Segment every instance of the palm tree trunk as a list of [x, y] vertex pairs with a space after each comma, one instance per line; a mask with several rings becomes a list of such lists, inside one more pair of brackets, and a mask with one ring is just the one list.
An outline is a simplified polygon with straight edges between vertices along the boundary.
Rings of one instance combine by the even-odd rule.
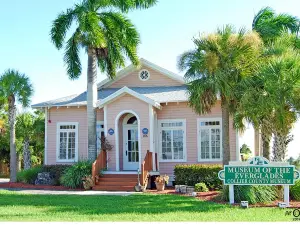
[[267, 135], [262, 129], [262, 135], [261, 133], [262, 141], [262, 147], [263, 157], [264, 157], [269, 160], [270, 158], [270, 137], [271, 139], [270, 135]]
[[95, 160], [97, 151], [96, 148], [96, 110], [95, 110], [97, 99], [97, 65], [96, 67], [97, 59], [95, 53], [93, 49], [89, 48], [88, 51], [88, 58], [87, 79], [87, 103], [88, 135], [88, 158], [91, 160]]
[[222, 139], [223, 157], [223, 165], [228, 165], [228, 164], [230, 160], [230, 153], [229, 134], [229, 107], [227, 101], [222, 99], [221, 107], [222, 109]]
[[26, 169], [30, 169], [31, 167], [31, 160], [29, 148], [29, 139], [27, 138], [26, 137], [24, 141], [23, 152], [23, 157], [24, 167], [25, 171]]
[[14, 96], [10, 96], [9, 99], [9, 116], [10, 134], [10, 182], [16, 182], [17, 180], [17, 160], [16, 147], [15, 140], [16, 142], [15, 131], [16, 115], [16, 111], [15, 100]]
[[275, 133], [274, 131], [273, 148], [273, 161], [284, 161], [286, 154], [287, 147], [285, 141], [286, 143], [287, 136], [282, 133], [278, 131], [276, 131]]

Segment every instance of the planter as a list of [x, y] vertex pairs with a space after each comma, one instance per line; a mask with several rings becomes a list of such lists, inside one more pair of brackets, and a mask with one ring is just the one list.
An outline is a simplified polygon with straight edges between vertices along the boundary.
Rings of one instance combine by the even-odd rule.
[[180, 193], [180, 186], [182, 185], [175, 185], [175, 191], [176, 193]]
[[165, 183], [160, 183], [156, 182], [156, 185], [157, 191], [164, 191], [165, 185]]
[[181, 185], [180, 190], [181, 193], [186, 193], [187, 191], [187, 186], [185, 185]]

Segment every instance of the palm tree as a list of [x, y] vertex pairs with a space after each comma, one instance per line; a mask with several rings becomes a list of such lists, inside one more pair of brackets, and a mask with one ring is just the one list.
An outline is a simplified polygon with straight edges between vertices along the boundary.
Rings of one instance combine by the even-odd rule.
[[[274, 134], [273, 145], [273, 161], [282, 161], [285, 159], [288, 143], [293, 139], [289, 134], [291, 129], [297, 118], [297, 114], [300, 108], [300, 54], [295, 44], [298, 38], [294, 35], [285, 34], [275, 40], [272, 45], [267, 47], [263, 55], [263, 62], [260, 67], [255, 76], [255, 81], [252, 86], [248, 86], [241, 99], [238, 110], [241, 116], [252, 122], [257, 129], [262, 127], [263, 133], [270, 137]], [[263, 153], [268, 156], [269, 151]], [[263, 147], [269, 149], [269, 145]]]
[[288, 31], [290, 33], [298, 33], [299, 29], [300, 22], [298, 18], [289, 14], [282, 13], [280, 14], [276, 14], [273, 9], [269, 7], [265, 7], [260, 10], [254, 17], [252, 23], [252, 29], [259, 33], [264, 42], [269, 44], [271, 43], [284, 32]]
[[34, 122], [35, 124], [34, 117], [31, 113], [26, 112], [28, 113], [23, 113], [17, 116], [17, 120], [16, 124], [17, 130], [16, 134], [18, 139], [22, 139], [23, 145], [23, 156], [24, 168], [25, 170], [31, 168], [31, 155], [29, 147], [30, 146], [30, 142], [35, 133]]
[[252, 73], [256, 66], [259, 55], [262, 42], [258, 35], [254, 32], [247, 32], [242, 28], [236, 33], [232, 26], [227, 25], [222, 29], [218, 29], [216, 33], [203, 36], [194, 39], [195, 49], [184, 53], [179, 57], [178, 66], [181, 71], [185, 71], [185, 78], [188, 83], [189, 101], [190, 106], [199, 114], [208, 113], [218, 100], [217, 96], [220, 96], [222, 112], [222, 129], [223, 165], [228, 164], [230, 157], [229, 132], [229, 114], [235, 110], [237, 100], [237, 96], [236, 92], [240, 84], [243, 83], [244, 77], [248, 77]]
[[33, 93], [33, 88], [31, 83], [28, 77], [24, 74], [23, 74], [16, 70], [8, 69], [10, 70], [5, 71], [3, 75], [0, 78], [0, 99], [8, 104], [9, 119], [10, 139], [10, 182], [16, 182], [17, 163], [16, 144], [15, 132], [16, 114], [16, 103], [18, 102], [24, 107], [28, 107], [30, 103], [30, 99]]
[[158, 0], [85, 0], [79, 3], [59, 14], [53, 22], [50, 34], [52, 41], [57, 49], [61, 49], [65, 41], [66, 35], [72, 24], [76, 24], [74, 31], [70, 38], [66, 40], [64, 56], [64, 61], [67, 67], [67, 73], [70, 79], [77, 79], [81, 74], [81, 64], [79, 56], [80, 48], [84, 48], [88, 56], [87, 83], [87, 106], [88, 128], [88, 151], [89, 159], [94, 160], [96, 156], [96, 113], [95, 109], [97, 98], [97, 64], [101, 72], [106, 72], [108, 77], [114, 78], [118, 68], [124, 67], [126, 56], [136, 67], [139, 63], [137, 52], [137, 47], [140, 42], [139, 34], [134, 26], [128, 18], [122, 14], [134, 9], [142, 9], [152, 7]]
[[[252, 23], [252, 29], [259, 33], [264, 42], [267, 48], [271, 46], [277, 38], [281, 36], [285, 32], [294, 33], [298, 34], [300, 22], [298, 18], [289, 14], [281, 13], [283, 14], [276, 14], [274, 10], [269, 7], [265, 7], [260, 10], [254, 17]], [[263, 156], [269, 159], [270, 153], [270, 142], [272, 133], [268, 130], [268, 124], [264, 124], [263, 122], [267, 122], [268, 120], [267, 118], [263, 118], [259, 128], [255, 129], [255, 132], [260, 132], [257, 130], [261, 130], [262, 150]]]

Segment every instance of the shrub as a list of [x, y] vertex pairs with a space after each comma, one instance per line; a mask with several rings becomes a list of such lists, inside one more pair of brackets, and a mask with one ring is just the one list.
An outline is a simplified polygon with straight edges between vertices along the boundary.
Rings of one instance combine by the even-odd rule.
[[42, 167], [42, 172], [50, 172], [50, 175], [53, 179], [53, 184], [56, 185], [61, 185], [60, 182], [60, 180], [63, 174], [67, 168], [71, 167], [71, 165], [45, 165], [43, 166]]
[[294, 185], [290, 186], [290, 190], [291, 198], [298, 201], [300, 200], [300, 180], [297, 180]]
[[194, 164], [192, 165], [176, 165], [174, 169], [175, 181], [176, 184], [182, 185], [195, 186], [195, 184], [200, 183], [205, 183], [209, 189], [220, 189], [222, 186], [222, 182], [218, 177], [218, 172], [223, 169], [221, 165], [208, 165], [198, 164]]
[[91, 175], [92, 171], [92, 162], [90, 161], [81, 161], [67, 168], [63, 174], [60, 180], [61, 184], [64, 186], [71, 188], [81, 188], [83, 187], [83, 183], [82, 178]]
[[25, 170], [23, 170], [17, 173], [17, 181], [29, 184], [34, 184], [37, 177], [38, 173], [40, 173], [42, 170], [40, 166], [36, 167], [35, 167]]
[[[276, 186], [267, 186], [263, 185], [259, 186], [253, 185], [235, 185], [234, 188], [234, 198], [235, 202], [246, 201], [250, 202], [248, 203], [250, 204], [261, 203], [265, 203], [273, 201], [277, 199], [278, 198]], [[225, 201], [229, 201], [229, 186], [225, 185], [220, 197]]]
[[208, 192], [209, 190], [206, 185], [205, 183], [199, 183], [195, 184], [195, 191], [198, 192]]

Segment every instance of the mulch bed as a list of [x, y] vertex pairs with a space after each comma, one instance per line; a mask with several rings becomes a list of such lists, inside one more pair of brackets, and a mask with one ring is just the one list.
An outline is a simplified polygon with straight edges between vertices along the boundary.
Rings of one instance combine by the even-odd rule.
[[6, 183], [0, 183], [0, 188], [7, 188], [24, 189], [28, 189], [45, 190], [74, 190], [81, 191], [85, 189], [71, 189], [63, 186], [59, 186], [43, 185], [35, 185], [17, 182], [8, 182]]
[[[201, 200], [215, 202], [221, 204], [228, 204], [228, 202], [221, 201], [217, 196], [219, 195], [219, 192], [217, 191], [211, 191], [207, 192], [197, 192], [197, 196], [196, 198]], [[184, 196], [191, 197], [190, 195], [181, 193], [177, 193], [174, 188], [167, 187], [164, 191], [150, 190], [146, 190], [147, 193], [160, 194], [165, 194], [180, 195]], [[269, 203], [264, 203], [266, 204], [260, 203], [258, 203], [249, 205], [249, 207], [278, 207], [278, 203], [283, 201], [276, 200], [276, 201]], [[298, 201], [290, 200], [290, 204], [289, 208], [300, 208], [300, 201]], [[234, 204], [235, 206], [239, 206], [239, 204]]]

